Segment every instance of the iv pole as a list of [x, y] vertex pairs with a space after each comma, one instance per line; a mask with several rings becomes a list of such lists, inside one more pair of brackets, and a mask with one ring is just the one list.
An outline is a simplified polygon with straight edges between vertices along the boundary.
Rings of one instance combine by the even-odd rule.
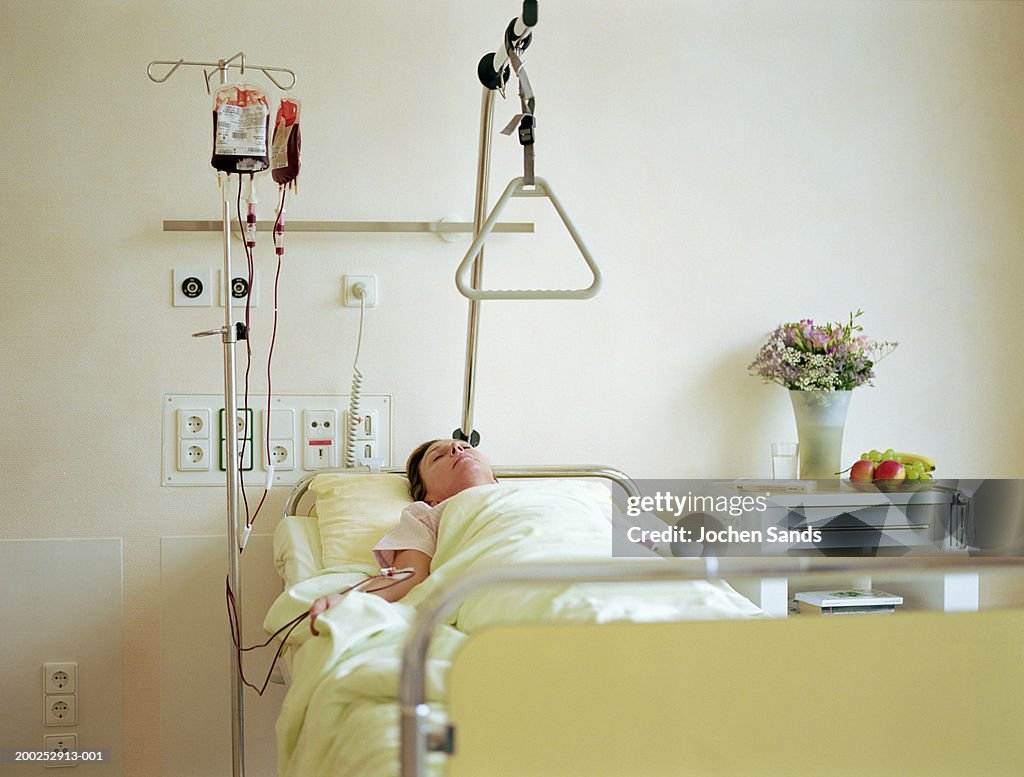
[[[227, 498], [228, 568], [227, 580], [233, 595], [235, 611], [239, 613], [238, 638], [241, 639], [241, 602], [240, 549], [238, 534], [239, 513], [238, 508], [239, 482], [238, 441], [234, 428], [237, 412], [235, 351], [238, 340], [248, 338], [244, 324], [233, 322], [232, 294], [226, 292], [224, 303], [224, 325], [218, 329], [195, 332], [193, 338], [221, 334], [223, 343], [224, 375], [226, 484]], [[231, 649], [231, 680], [230, 684], [231, 708], [232, 777], [244, 777], [244, 687], [241, 681], [238, 651], [232, 642]], [[147, 70], [150, 79], [158, 83], [166, 81], [182, 64], [216, 68], [221, 86], [227, 85], [229, 69], [233, 60], [240, 59], [240, 64], [236, 65], [244, 76], [245, 68], [245, 54], [241, 52], [230, 58], [213, 63], [177, 61], [173, 62], [159, 61], [151, 62]], [[230, 174], [221, 188], [222, 239], [224, 263], [224, 278], [233, 278], [230, 243], [232, 226], [227, 190], [230, 180]], [[295, 74], [288, 69], [254, 66], [265, 74], [275, 85], [284, 90], [290, 89], [295, 83]], [[268, 71], [289, 73], [293, 79], [288, 86], [281, 85]], [[154, 77], [151, 69], [156, 64], [173, 65], [162, 79]], [[212, 72], [206, 72], [207, 92]]]

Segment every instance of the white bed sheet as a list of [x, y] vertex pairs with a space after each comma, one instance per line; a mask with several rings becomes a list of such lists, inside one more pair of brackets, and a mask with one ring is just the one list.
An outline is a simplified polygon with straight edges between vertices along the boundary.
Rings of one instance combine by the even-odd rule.
[[[505, 485], [472, 488], [454, 498], [444, 517], [431, 576], [400, 603], [391, 604], [366, 593], [351, 594], [322, 616], [321, 637], [311, 640], [307, 625], [300, 626], [288, 641], [295, 652], [293, 681], [278, 721], [279, 772], [288, 777], [311, 777], [324, 774], [394, 777], [397, 773], [397, 677], [404, 639], [417, 604], [437, 586], [472, 569], [506, 563], [609, 558], [610, 538], [605, 507], [595, 507], [591, 494], [576, 486], [539, 489]], [[722, 582], [693, 581], [617, 588], [615, 594], [593, 584], [482, 592], [468, 600], [438, 632], [428, 660], [428, 693], [433, 709], [443, 717], [444, 686], [451, 657], [466, 639], [493, 623], [554, 618], [578, 622], [637, 621], [706, 618], [758, 618], [765, 614]], [[264, 625], [269, 628], [291, 619], [318, 596], [337, 591], [365, 577], [365, 572], [342, 567], [317, 568], [315, 519], [289, 519], [275, 535], [275, 557], [286, 581], [311, 572], [311, 576], [290, 585], [271, 609]], [[432, 774], [437, 773], [444, 760], [427, 759]]]

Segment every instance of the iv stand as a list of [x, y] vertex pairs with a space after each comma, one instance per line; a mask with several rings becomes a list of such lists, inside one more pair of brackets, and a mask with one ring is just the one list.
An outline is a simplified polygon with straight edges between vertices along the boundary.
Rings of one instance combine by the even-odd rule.
[[[232, 294], [226, 293], [224, 304], [224, 324], [221, 328], [194, 333], [193, 338], [221, 334], [223, 344], [224, 376], [226, 484], [227, 498], [228, 571], [227, 580], [233, 594], [235, 611], [239, 614], [238, 635], [241, 640], [241, 594], [240, 553], [238, 525], [239, 468], [237, 435], [234, 430], [237, 416], [236, 377], [236, 345], [239, 338], [247, 338], [248, 334], [242, 324], [233, 323]], [[232, 777], [244, 777], [244, 687], [241, 681], [240, 655], [232, 642], [230, 665], [232, 768]], [[232, 61], [239, 57], [241, 73], [245, 71], [245, 54], [240, 52], [229, 59], [211, 63], [178, 61], [173, 63], [151, 62], [146, 72], [152, 80], [158, 83], [165, 81], [182, 64], [216, 67], [221, 86], [226, 85]], [[232, 225], [227, 191], [230, 175], [221, 187], [222, 236], [225, 278], [233, 278], [230, 245]], [[289, 89], [295, 84], [295, 75], [289, 69], [258, 67], [278, 88]], [[153, 64], [173, 64], [172, 69], [162, 78], [155, 78], [152, 73]], [[292, 78], [291, 85], [284, 86], [271, 76], [268, 71], [289, 73]], [[212, 73], [206, 73], [207, 91]]]

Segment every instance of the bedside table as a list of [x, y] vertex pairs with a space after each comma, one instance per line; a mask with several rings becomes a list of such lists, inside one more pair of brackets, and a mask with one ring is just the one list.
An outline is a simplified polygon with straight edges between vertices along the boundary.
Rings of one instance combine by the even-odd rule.
[[[813, 570], [814, 560], [840, 557], [856, 565], [856, 558], [952, 555], [967, 555], [973, 530], [967, 496], [956, 487], [937, 480], [932, 486], [882, 491], [868, 484], [859, 488], [845, 481], [817, 481], [814, 489], [805, 493], [774, 493], [750, 490], [750, 483], [733, 483], [736, 493], [765, 493], [768, 507], [761, 515], [761, 533], [794, 537], [792, 541], [761, 542], [757, 554], [763, 557], [807, 557]], [[867, 574], [833, 582], [837, 586], [891, 590], [904, 596], [904, 609], [937, 609], [947, 611], [971, 611], [979, 609], [979, 574], [973, 572], [939, 574], [905, 580], [897, 576], [878, 577]], [[758, 581], [735, 581], [734, 587], [774, 616], [786, 617], [792, 593], [788, 579], [765, 578]], [[800, 588], [821, 588], [821, 582], [800, 582]], [[713, 554], [718, 550], [712, 545], [708, 550]]]

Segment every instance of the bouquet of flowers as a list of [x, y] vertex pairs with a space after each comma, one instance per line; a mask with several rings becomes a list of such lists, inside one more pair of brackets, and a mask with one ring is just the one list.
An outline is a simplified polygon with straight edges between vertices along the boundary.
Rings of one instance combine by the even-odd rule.
[[776, 383], [792, 390], [817, 391], [846, 391], [872, 382], [874, 364], [894, 349], [899, 344], [895, 342], [875, 342], [860, 333], [864, 330], [854, 320], [864, 313], [859, 310], [851, 314], [848, 323], [816, 325], [811, 319], [782, 324], [773, 331], [748, 368], [751, 374], [760, 377], [767, 383]]

